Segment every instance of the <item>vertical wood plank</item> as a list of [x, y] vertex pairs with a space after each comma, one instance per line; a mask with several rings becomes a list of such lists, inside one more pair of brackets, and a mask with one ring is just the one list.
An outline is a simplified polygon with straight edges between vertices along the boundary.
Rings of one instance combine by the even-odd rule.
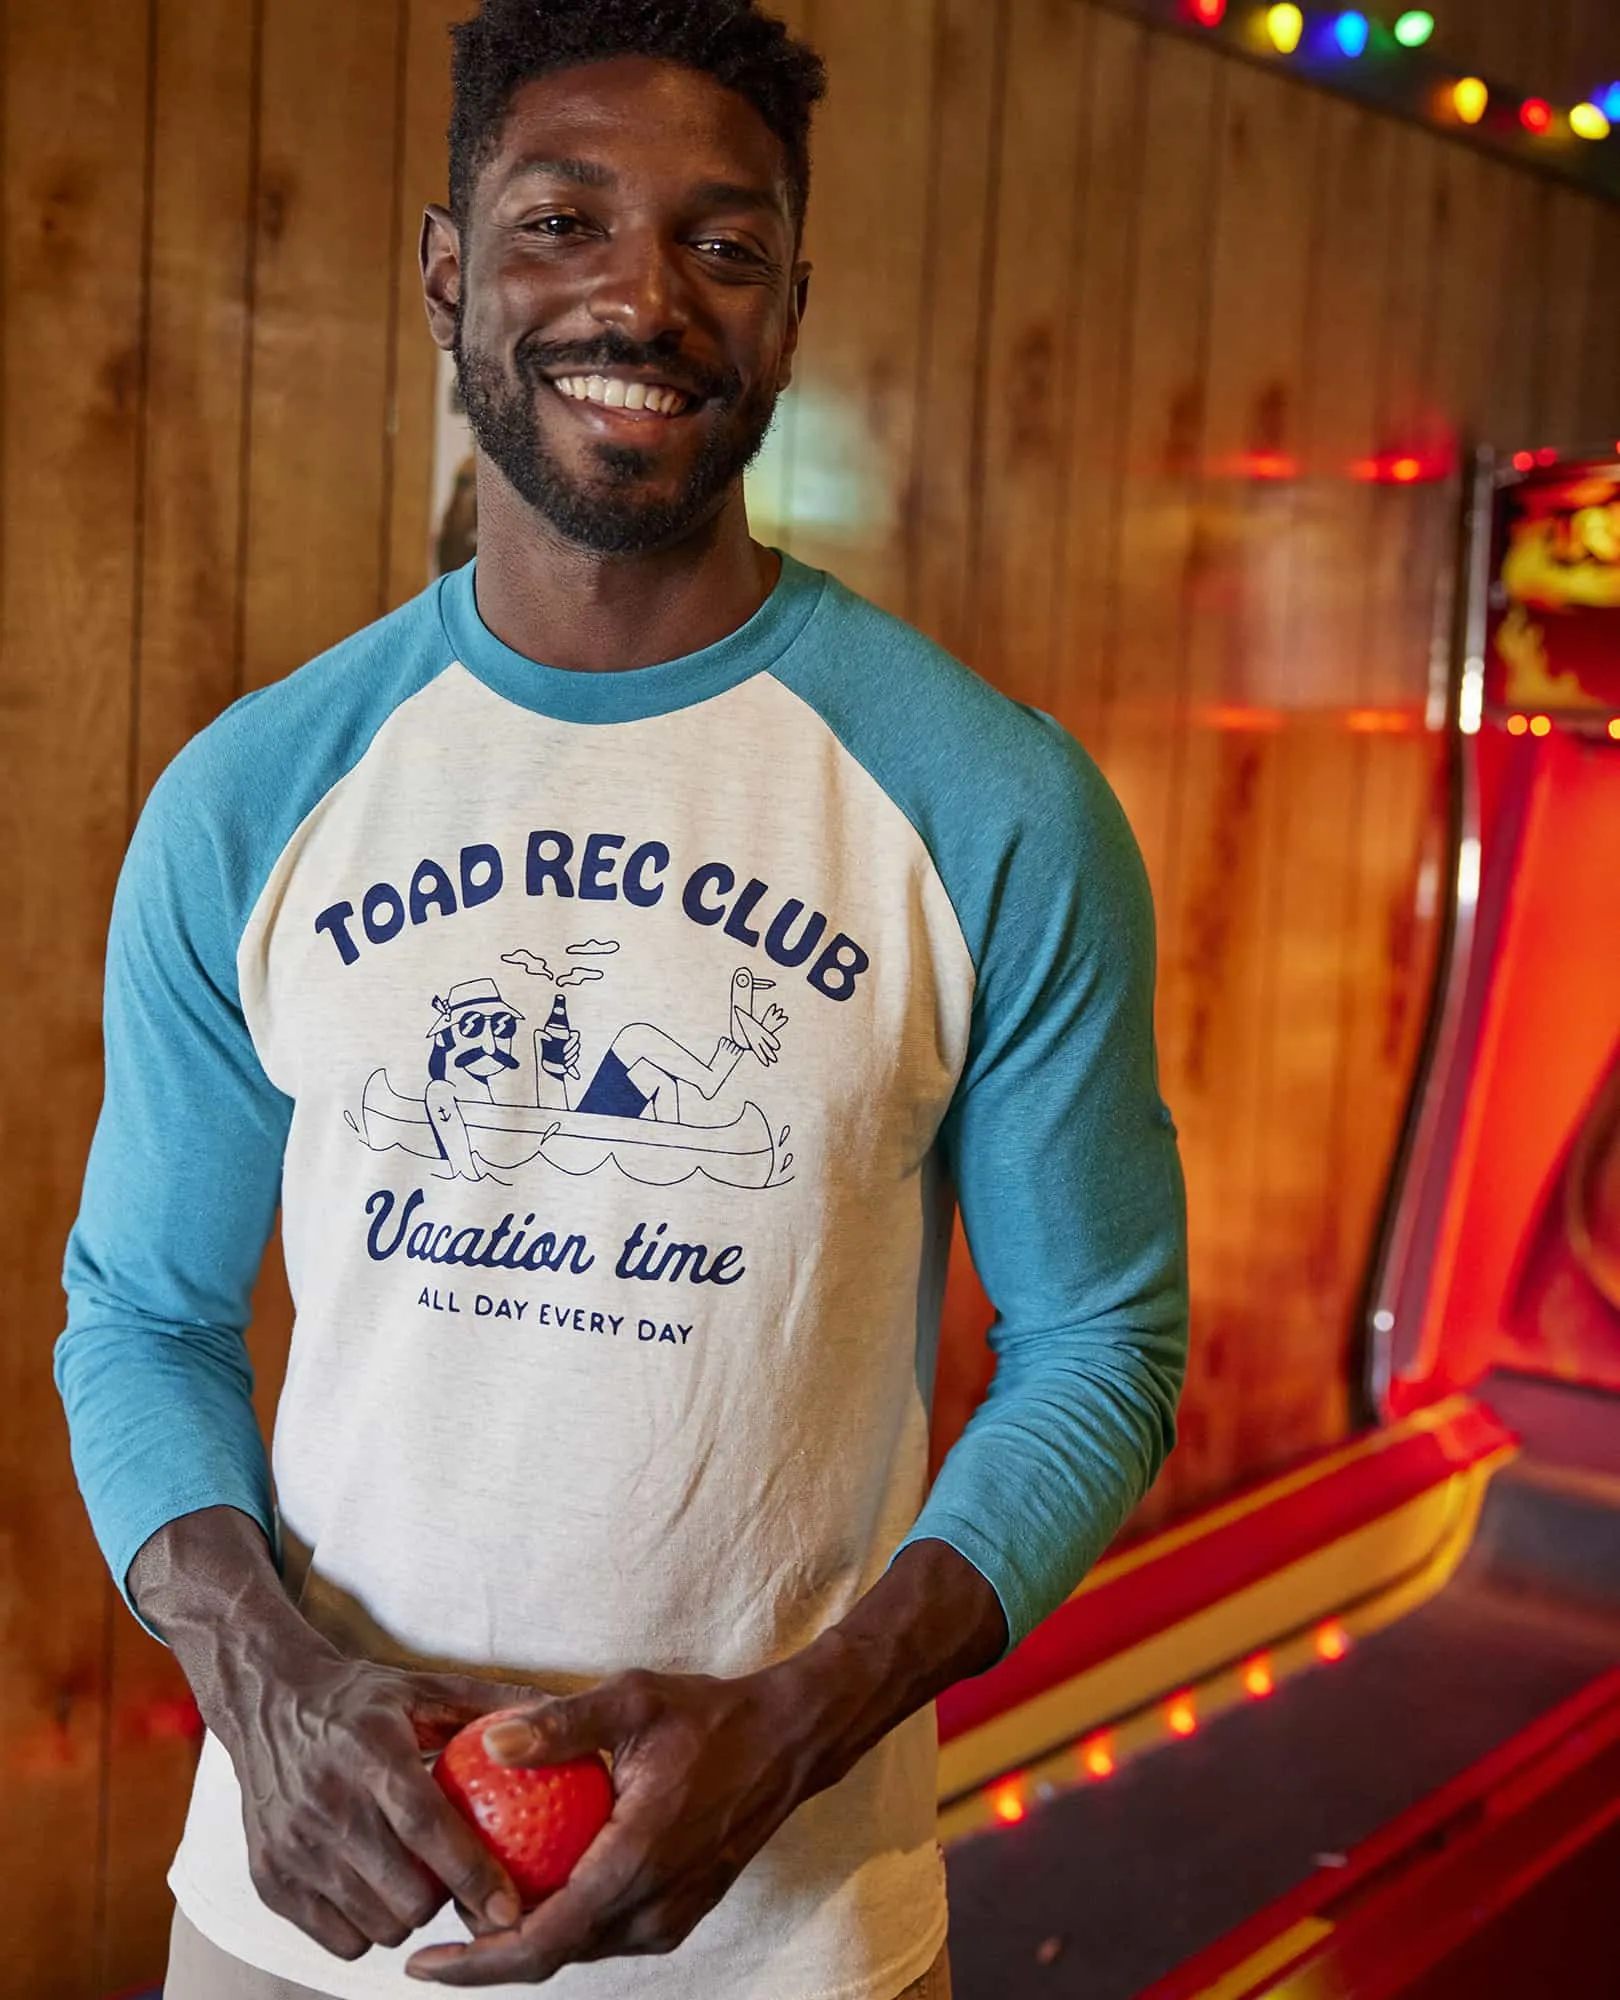
[[145, 435], [144, 515], [136, 787], [139, 800], [178, 750], [233, 699], [237, 690], [244, 414], [250, 311], [251, 206], [255, 167], [257, 4], [228, 9], [157, 0], [152, 241], [151, 359]]
[[925, 253], [925, 285], [916, 394], [918, 413], [908, 505], [907, 617], [962, 658], [972, 654], [978, 602], [971, 551], [983, 470], [984, 326], [992, 294], [986, 275], [990, 228], [998, 180], [1011, 0], [936, 0], [930, 184]]
[[[266, 0], [261, 83], [261, 157], [256, 241], [243, 681], [250, 689], [280, 677], [376, 617], [385, 592], [382, 531], [389, 466], [389, 370], [395, 307], [395, 159], [402, 0], [353, 0], [336, 10], [317, 0]], [[311, 89], [310, 50], [320, 50], [320, 85]]]
[[1161, 1000], [1165, 1089], [1181, 1130], [1189, 1187], [1191, 1255], [1202, 1280], [1197, 1325], [1199, 1394], [1206, 1399], [1207, 1477], [1229, 1482], [1242, 1447], [1242, 1416], [1275, 1366], [1268, 1329], [1257, 1328], [1250, 1290], [1254, 1215], [1262, 1146], [1287, 1136], [1261, 1133], [1258, 1116], [1262, 1029], [1278, 940], [1268, 925], [1276, 874], [1280, 776], [1277, 718], [1287, 701], [1286, 619], [1293, 583], [1289, 540], [1297, 508], [1294, 481], [1267, 473], [1299, 464], [1304, 335], [1309, 307], [1309, 249], [1321, 100], [1246, 68], [1228, 77], [1224, 109], [1207, 384], [1206, 505], [1215, 542], [1214, 572], [1191, 632], [1187, 694], [1192, 707], [1177, 791], [1177, 828], [1167, 880], [1173, 937]]
[[140, 536], [140, 431], [144, 396], [149, 43], [147, 8], [90, 0], [74, 9], [10, 9], [4, 17], [3, 455], [0, 459], [0, 713], [4, 716], [8, 782], [0, 790], [0, 854], [10, 892], [0, 903], [8, 1179], [0, 1229], [7, 1298], [0, 1356], [0, 1739], [6, 1746], [7, 1785], [0, 1827], [8, 1989], [41, 2000], [80, 2000], [95, 1980], [105, 1879], [103, 1772], [111, 1592], [76, 1493], [48, 1360], [63, 1319], [59, 1266], [101, 1092], [100, 1010], [103, 950], [114, 882], [131, 820], [131, 691]]
[[1243, 1464], [1276, 1463], [1341, 1436], [1348, 1418], [1344, 1342], [1355, 1278], [1340, 1255], [1332, 1204], [1323, 1200], [1322, 1168], [1346, 1085], [1344, 1025], [1338, 1005], [1342, 943], [1355, 883], [1366, 739], [1345, 726], [1364, 641], [1365, 574], [1371, 538], [1373, 490], [1349, 471], [1381, 445], [1379, 338], [1386, 307], [1383, 252], [1400, 187], [1397, 129], [1357, 108], [1327, 105], [1318, 162], [1300, 457], [1308, 477], [1298, 493], [1286, 645], [1296, 681], [1272, 750], [1278, 768], [1272, 838], [1276, 860], [1266, 921], [1274, 964], [1263, 987], [1257, 1115], [1261, 1141], [1247, 1286], [1249, 1308], [1266, 1299], [1265, 1366], [1246, 1365], [1235, 1452]]
[[[137, 802], [176, 752], [234, 698], [238, 671], [241, 501], [259, 9], [201, 8], [158, 0], [154, 41], [150, 350], [144, 432], [143, 524], [135, 757]], [[106, 1886], [96, 1990], [112, 1991], [158, 1975], [165, 1961], [169, 1903], [164, 1880], [183, 1821], [196, 1752], [188, 1693], [171, 1657], [119, 1606], [113, 1619], [106, 1756]]]
[[1082, 210], [1081, 167], [1086, 144], [1087, 54], [1092, 12], [1067, 0], [1017, 0], [1012, 11], [989, 275], [990, 307], [982, 360], [987, 380], [983, 480], [998, 502], [979, 511], [972, 558], [979, 589], [973, 657], [978, 668], [1013, 697], [1045, 705], [1052, 676], [1063, 544], [1062, 496], [1069, 453], [1068, 327], [1078, 266], [1085, 252], [1077, 236]]
[[1071, 404], [1060, 500], [1061, 535], [1056, 564], [1057, 608], [1044, 703], [1099, 759], [1106, 757], [1106, 719], [1115, 697], [1120, 610], [1119, 575], [1133, 378], [1130, 314], [1142, 217], [1142, 181], [1146, 160], [1149, 36], [1141, 26], [1119, 15], [1092, 9], [1081, 211], [1077, 231], [1077, 262], [1065, 336]]
[[904, 605], [907, 581], [906, 510], [912, 462], [929, 180], [929, 89], [934, 44], [932, 0], [891, 0], [878, 12], [853, 0], [814, 0], [809, 17], [810, 37], [829, 63], [834, 83], [819, 128], [807, 252], [817, 267], [795, 400], [788, 496], [794, 553], [835, 569], [849, 586], [893, 610]]
[[[1187, 748], [1186, 687], [1192, 627], [1203, 606], [1211, 547], [1202, 486], [1217, 172], [1229, 68], [1203, 47], [1155, 36], [1146, 47], [1142, 102], [1143, 138], [1127, 316], [1130, 391], [1122, 449], [1115, 592], [1117, 627], [1112, 682], [1094, 725], [1107, 776], [1123, 804], [1144, 854], [1157, 906], [1160, 949], [1159, 1026], [1161, 1053], [1173, 1011], [1180, 938], [1172, 889], [1177, 804]], [[1214, 1481], [1208, 1364], [1199, 1306], [1195, 1307], [1194, 1346], [1177, 1450], [1149, 1505], [1149, 1515], [1173, 1510]], [[1166, 1073], [1171, 1110], [1180, 1120], [1183, 1106]]]
[[392, 389], [388, 420], [392, 445], [386, 591], [388, 609], [404, 603], [427, 586], [438, 352], [428, 333], [420, 279], [418, 247], [422, 211], [429, 202], [448, 202], [447, 132], [450, 112], [450, 25], [467, 14], [465, 0], [408, 0], [398, 211], [394, 224], [396, 262]]

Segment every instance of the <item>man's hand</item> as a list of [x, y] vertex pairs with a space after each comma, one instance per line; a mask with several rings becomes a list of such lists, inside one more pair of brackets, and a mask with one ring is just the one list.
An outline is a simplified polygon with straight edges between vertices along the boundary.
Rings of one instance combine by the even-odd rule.
[[795, 1657], [760, 1672], [732, 1680], [635, 1672], [615, 1676], [583, 1694], [548, 1702], [490, 1730], [486, 1746], [499, 1761], [520, 1766], [551, 1764], [600, 1749], [613, 1756], [615, 1810], [565, 1886], [510, 1930], [415, 1954], [406, 1968], [416, 1978], [461, 1987], [544, 1981], [571, 1962], [672, 1951], [687, 1937], [800, 1803], [838, 1780], [891, 1729], [954, 1681], [992, 1666], [1006, 1646], [1006, 1620], [992, 1586], [953, 1548], [933, 1540], [909, 1546], [847, 1617]]
[[499, 1763], [523, 1767], [557, 1763], [598, 1750], [611, 1753], [616, 1797], [612, 1815], [564, 1886], [528, 1915], [518, 1927], [459, 1946], [431, 1947], [408, 1962], [412, 1976], [462, 1986], [544, 1981], [566, 1964], [613, 1957], [673, 1951], [715, 1905], [798, 1803], [817, 1748], [814, 1729], [786, 1674], [766, 1672], [736, 1679], [634, 1672], [616, 1675], [583, 1694], [549, 1702], [490, 1730], [486, 1747]]
[[311, 1628], [286, 1596], [259, 1526], [232, 1508], [213, 1508], [173, 1521], [143, 1546], [130, 1570], [131, 1595], [175, 1652], [210, 1730], [224, 1745], [239, 1778], [253, 1881], [265, 1903], [339, 1958], [355, 1960], [376, 1944], [398, 1946], [453, 1896], [473, 1929], [516, 1923], [521, 1905], [507, 1874], [437, 1787], [422, 1760], [463, 1726], [497, 1709], [534, 1702], [534, 1689], [395, 1670], [347, 1659]]
[[463, 1725], [534, 1693], [445, 1677], [392, 1671], [312, 1650], [304, 1659], [286, 1662], [251, 1714], [234, 1713], [223, 1725], [241, 1789], [252, 1879], [264, 1903], [340, 1959], [358, 1959], [374, 1945], [400, 1946], [453, 1896], [472, 1929], [512, 1925], [521, 1907], [508, 1875], [432, 1780], [422, 1753], [441, 1748]]

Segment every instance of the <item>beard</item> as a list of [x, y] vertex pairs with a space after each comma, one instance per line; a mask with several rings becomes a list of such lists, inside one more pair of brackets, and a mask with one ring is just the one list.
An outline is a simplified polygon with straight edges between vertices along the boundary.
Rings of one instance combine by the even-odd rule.
[[[496, 358], [467, 345], [458, 313], [453, 350], [462, 400], [478, 447], [524, 501], [562, 537], [599, 555], [645, 554], [681, 541], [704, 522], [761, 451], [780, 394], [772, 385], [747, 391], [737, 372], [700, 375], [661, 343], [639, 344], [610, 329], [592, 343], [521, 343], [515, 357], [516, 382], [509, 381]], [[655, 370], [672, 385], [715, 406], [702, 446], [677, 493], [649, 499], [635, 489], [657, 469], [656, 452], [598, 442], [591, 447], [599, 476], [579, 478], [547, 447], [536, 410], [540, 395], [555, 394], [547, 378], [551, 372], [587, 373], [619, 367]]]

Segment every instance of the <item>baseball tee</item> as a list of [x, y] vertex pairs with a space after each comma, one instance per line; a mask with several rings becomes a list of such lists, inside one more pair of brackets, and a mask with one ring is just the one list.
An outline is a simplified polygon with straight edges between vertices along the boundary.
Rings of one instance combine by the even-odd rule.
[[[1171, 1443], [1187, 1330], [1183, 1198], [1173, 1129], [1155, 1079], [1152, 909], [1139, 856], [1113, 795], [1072, 739], [825, 575], [785, 558], [772, 596], [743, 628], [691, 657], [612, 674], [559, 671], [511, 651], [480, 621], [473, 566], [216, 720], [164, 772], [141, 815], [116, 893], [106, 966], [106, 1093], [65, 1264], [69, 1311], [56, 1359], [82, 1491], [114, 1577], [168, 1520], [225, 1503], [261, 1522], [307, 1619], [356, 1657], [492, 1673], [563, 1693], [628, 1667], [736, 1676], [788, 1657], [847, 1612], [910, 1539], [946, 1540], [993, 1583], [1015, 1644], [1073, 1589], [1151, 1482]], [[883, 2000], [928, 1968], [946, 1933], [932, 1710], [921, 1711], [793, 1816], [679, 1951], [562, 1972], [557, 2000]], [[257, 1900], [230, 1760], [208, 1737], [171, 1883], [186, 1917], [219, 1947], [274, 1975], [353, 1999], [420, 1992], [400, 1969], [410, 1949], [464, 1935], [451, 1910], [404, 1948], [341, 1964]], [[953, 1201], [997, 1313], [993, 1388], [927, 1491], [928, 1418]], [[269, 1467], [256, 1429], [242, 1329], [277, 1204], [296, 1319]]]

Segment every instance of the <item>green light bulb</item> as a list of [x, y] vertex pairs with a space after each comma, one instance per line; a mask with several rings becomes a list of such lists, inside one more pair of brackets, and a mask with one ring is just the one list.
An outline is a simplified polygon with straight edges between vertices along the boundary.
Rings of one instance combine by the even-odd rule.
[[1409, 48], [1421, 47], [1431, 39], [1435, 26], [1434, 16], [1425, 10], [1410, 10], [1400, 16], [1394, 27], [1395, 38], [1402, 45]]

